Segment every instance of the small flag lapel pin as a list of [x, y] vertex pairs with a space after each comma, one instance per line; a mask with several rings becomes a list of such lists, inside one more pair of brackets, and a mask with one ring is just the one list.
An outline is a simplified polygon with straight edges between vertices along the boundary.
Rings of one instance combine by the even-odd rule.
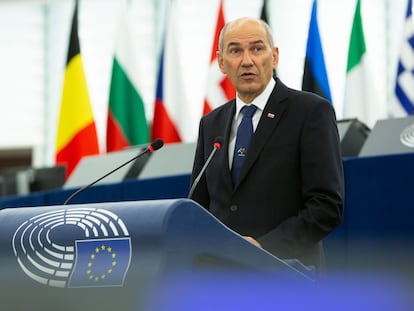
[[271, 119], [274, 119], [275, 118], [275, 114], [269, 112], [268, 114], [267, 112], [267, 117]]

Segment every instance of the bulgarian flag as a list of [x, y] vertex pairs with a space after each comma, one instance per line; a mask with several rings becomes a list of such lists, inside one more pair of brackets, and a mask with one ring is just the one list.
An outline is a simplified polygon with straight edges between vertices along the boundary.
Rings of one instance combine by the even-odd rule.
[[88, 93], [86, 79], [83, 68], [78, 35], [78, 2], [76, 1], [71, 30], [68, 55], [64, 79], [63, 92], [62, 96], [58, 126], [56, 145], [56, 163], [66, 165], [66, 177], [70, 176], [79, 161], [83, 156], [97, 154], [99, 153], [99, 148], [96, 129], [91, 105]]
[[143, 100], [136, 87], [138, 67], [136, 64], [136, 54], [131, 43], [130, 22], [126, 4], [122, 18], [118, 33], [112, 69], [112, 75], [110, 88], [108, 114], [107, 121], [106, 144], [108, 152], [123, 149], [130, 146], [149, 143], [149, 131], [146, 118], [144, 104]]

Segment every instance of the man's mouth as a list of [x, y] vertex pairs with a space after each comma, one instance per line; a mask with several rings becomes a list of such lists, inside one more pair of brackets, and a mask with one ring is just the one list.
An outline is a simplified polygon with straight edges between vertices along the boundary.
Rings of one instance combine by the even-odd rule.
[[245, 72], [247, 73], [242, 73], [240, 76], [240, 77], [245, 78], [251, 78], [255, 77], [255, 74], [250, 72]]

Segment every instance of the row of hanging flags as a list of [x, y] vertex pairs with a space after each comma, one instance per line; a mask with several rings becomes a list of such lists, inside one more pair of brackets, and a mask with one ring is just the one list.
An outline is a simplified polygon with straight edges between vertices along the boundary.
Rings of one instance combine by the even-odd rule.
[[[174, 58], [176, 52], [172, 47], [179, 39], [174, 37], [174, 21], [170, 19], [167, 24], [166, 35], [162, 49], [158, 75], [152, 127], [148, 125], [143, 100], [136, 87], [136, 72], [132, 71], [135, 55], [132, 50], [128, 12], [126, 7], [118, 33], [113, 62], [108, 110], [106, 140], [107, 152], [121, 150], [130, 146], [145, 144], [157, 138], [162, 138], [165, 143], [187, 142], [199, 121], [188, 117], [187, 107], [179, 105], [186, 90], [176, 90], [184, 85], [176, 80], [180, 78], [180, 66]], [[80, 50], [78, 31], [78, 0], [74, 10], [64, 82], [56, 143], [56, 163], [66, 165], [68, 178], [83, 156], [99, 154], [99, 148], [96, 127], [87, 88]], [[370, 91], [369, 70], [366, 65], [366, 48], [361, 13], [361, 0], [357, 0], [349, 44], [345, 86], [344, 117], [355, 117], [371, 125], [377, 118], [378, 108], [373, 100], [366, 98], [376, 92]], [[325, 64], [317, 17], [317, 0], [313, 0], [306, 51], [302, 85], [303, 90], [310, 91], [326, 98], [332, 103], [329, 81]], [[397, 73], [395, 94], [405, 114], [414, 114], [414, 21], [412, 17], [412, 0], [408, 0], [403, 42]], [[211, 51], [210, 64], [205, 100], [199, 116], [204, 115], [235, 96], [235, 90], [226, 76], [221, 73], [217, 64], [216, 52], [218, 48], [219, 33], [225, 22], [223, 0], [220, 0], [214, 38]], [[267, 4], [264, 0], [260, 18], [267, 21]], [[174, 83], [165, 83], [169, 73], [174, 73]], [[169, 100], [165, 100], [167, 93]]]

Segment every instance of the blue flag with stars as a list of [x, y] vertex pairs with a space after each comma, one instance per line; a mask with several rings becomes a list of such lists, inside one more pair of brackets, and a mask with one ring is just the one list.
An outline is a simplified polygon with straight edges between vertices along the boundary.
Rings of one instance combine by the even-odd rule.
[[69, 287], [75, 287], [122, 286], [131, 260], [131, 242], [129, 237], [127, 238], [101, 239], [91, 240], [79, 240], [75, 242], [75, 264], [70, 278]]

